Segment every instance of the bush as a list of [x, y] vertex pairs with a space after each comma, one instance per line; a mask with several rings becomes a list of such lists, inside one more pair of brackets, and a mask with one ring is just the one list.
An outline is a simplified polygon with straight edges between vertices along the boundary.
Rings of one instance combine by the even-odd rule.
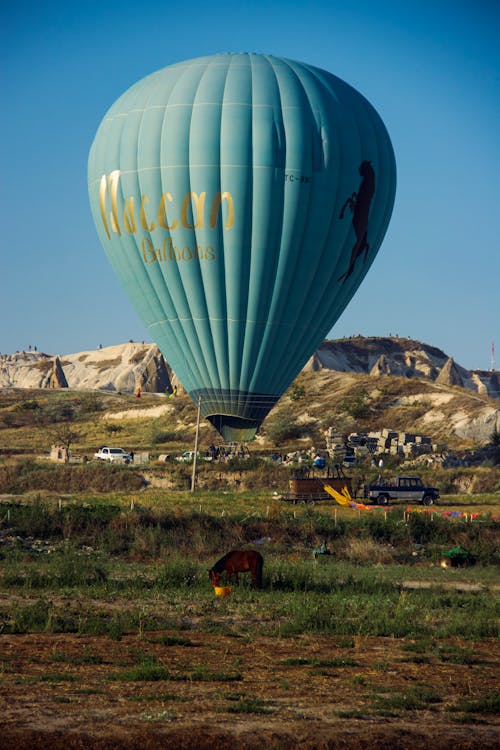
[[90, 491], [107, 492], [118, 490], [127, 491], [135, 491], [144, 486], [144, 480], [142, 476], [129, 467], [90, 463], [82, 465], [60, 464], [49, 465], [45, 464], [38, 464], [30, 459], [17, 464], [13, 464], [0, 467], [0, 492], [18, 494], [34, 490], [46, 490], [61, 493], [86, 492]]
[[342, 411], [354, 419], [362, 419], [368, 417], [370, 413], [370, 409], [368, 403], [369, 395], [366, 390], [359, 390], [352, 393], [352, 395], [346, 400], [341, 403], [340, 408]]
[[160, 429], [153, 426], [151, 440], [152, 445], [164, 444], [170, 442], [175, 442], [178, 438], [177, 433], [173, 430]]
[[28, 400], [20, 403], [16, 404], [15, 409], [17, 411], [25, 411], [36, 410], [40, 409], [39, 403], [35, 400]]
[[270, 441], [278, 445], [285, 441], [301, 437], [302, 433], [302, 427], [298, 422], [294, 412], [290, 409], [284, 408], [277, 413], [265, 422], [265, 430]]
[[10, 506], [9, 520], [3, 523], [8, 523], [10, 533], [15, 536], [52, 540], [76, 538], [80, 544], [94, 542], [104, 534], [121, 511], [120, 507], [109, 504], [95, 505], [86, 507], [79, 505], [66, 505], [60, 510], [44, 502], [37, 501], [27, 504]]
[[305, 387], [294, 384], [291, 389], [290, 396], [291, 401], [298, 401], [304, 398], [306, 394]]
[[97, 394], [93, 392], [87, 392], [80, 395], [79, 414], [82, 417], [100, 412], [103, 408], [103, 399]]
[[111, 435], [117, 434], [123, 430], [123, 426], [121, 424], [115, 423], [106, 423], [104, 426], [104, 430], [106, 434]]

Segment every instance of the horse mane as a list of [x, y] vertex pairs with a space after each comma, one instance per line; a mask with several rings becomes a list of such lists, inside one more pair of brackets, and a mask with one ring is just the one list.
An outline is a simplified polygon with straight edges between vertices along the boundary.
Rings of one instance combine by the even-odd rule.
[[219, 573], [223, 571], [225, 562], [233, 555], [237, 552], [236, 550], [232, 550], [225, 555], [217, 561], [214, 565], [211, 570], [217, 573]]

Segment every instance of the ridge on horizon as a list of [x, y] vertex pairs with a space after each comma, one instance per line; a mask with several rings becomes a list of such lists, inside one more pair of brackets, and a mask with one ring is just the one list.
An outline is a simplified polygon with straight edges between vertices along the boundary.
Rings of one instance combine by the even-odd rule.
[[[133, 392], [139, 383], [144, 390], [151, 391], [158, 387], [161, 393], [173, 384], [182, 386], [156, 344], [131, 340], [121, 344], [115, 344], [63, 355], [48, 354], [33, 348], [12, 354], [1, 354], [0, 387], [41, 388], [48, 387], [49, 377], [55, 367], [60, 365], [69, 388], [92, 388]], [[500, 398], [500, 382], [498, 371], [478, 370], [467, 370], [436, 346], [406, 337], [392, 336], [364, 336], [360, 334], [338, 339], [326, 339], [306, 364], [302, 371], [329, 370], [370, 374], [374, 376], [389, 375], [411, 378], [425, 378], [449, 385], [457, 385], [494, 398]]]

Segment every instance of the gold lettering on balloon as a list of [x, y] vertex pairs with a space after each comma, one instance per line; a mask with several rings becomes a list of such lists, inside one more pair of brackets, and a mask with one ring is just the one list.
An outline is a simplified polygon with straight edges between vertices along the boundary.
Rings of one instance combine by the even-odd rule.
[[148, 224], [145, 207], [146, 204], [149, 204], [150, 201], [148, 195], [143, 195], [141, 200], [140, 217], [141, 226], [148, 232], [154, 231], [156, 227], [156, 223], [151, 221], [151, 225]]
[[[204, 191], [198, 196], [195, 192], [186, 193], [181, 209], [181, 223], [184, 228], [191, 229], [203, 228], [203, 213], [206, 194]], [[193, 220], [197, 217], [193, 224], [188, 224], [188, 211], [190, 206], [192, 206]]]
[[224, 193], [217, 192], [214, 199], [210, 215], [210, 227], [214, 228], [217, 222], [217, 218], [219, 209], [221, 207], [222, 201], [227, 200], [227, 210], [228, 208], [227, 219], [225, 229], [229, 229], [233, 226], [234, 220], [234, 205], [232, 197], [229, 192], [222, 192]]
[[124, 212], [123, 214], [125, 227], [126, 231], [130, 234], [134, 234], [137, 230], [134, 212], [134, 199], [135, 198], [131, 197], [125, 201]]
[[107, 178], [105, 174], [101, 177], [99, 194], [101, 215], [106, 233], [109, 240], [111, 237], [106, 215], [106, 195], [109, 190], [111, 194], [111, 208], [110, 219], [112, 231], [121, 236], [118, 217], [117, 200], [118, 183], [120, 175], [120, 170], [113, 170]]
[[168, 261], [178, 263], [188, 263], [196, 261], [204, 262], [216, 260], [217, 255], [216, 250], [213, 246], [209, 245], [204, 246], [200, 245], [185, 245], [181, 247], [174, 244], [171, 237], [167, 245], [167, 238], [164, 238], [160, 247], [155, 247], [152, 241], [149, 237], [144, 237], [141, 244], [142, 256], [145, 264], [164, 263]]
[[[170, 217], [170, 225], [167, 220], [167, 202], [175, 206], [174, 198], [170, 192], [163, 193], [158, 204], [157, 221], [149, 221], [146, 210], [150, 203], [149, 195], [142, 195], [139, 212], [139, 219], [140, 227], [148, 233], [158, 229], [173, 231], [180, 226], [186, 229], [194, 230], [205, 227], [205, 214], [206, 192], [197, 193], [190, 191], [183, 198], [179, 218]], [[122, 235], [119, 217], [118, 194], [121, 172], [115, 169], [107, 175], [102, 175], [99, 185], [99, 207], [104, 229], [108, 238], [111, 239], [112, 233]], [[230, 192], [225, 191], [216, 193], [213, 199], [209, 216], [209, 225], [211, 229], [215, 228], [220, 214], [224, 213], [222, 203], [226, 203], [226, 218], [224, 229], [228, 230], [233, 227], [235, 218], [234, 201]], [[123, 203], [123, 221], [122, 226], [128, 234], [135, 234], [138, 230], [138, 224], [136, 219], [134, 195], [127, 198], [122, 197]], [[212, 257], [212, 250], [207, 249], [212, 246], [207, 246], [206, 256]], [[151, 251], [147, 250], [146, 255], [150, 256]]]
[[149, 238], [143, 238], [142, 243], [142, 251], [144, 262], [147, 263], [155, 262], [157, 259], [155, 250], [153, 244]]
[[159, 206], [158, 215], [158, 222], [160, 227], [167, 230], [175, 230], [179, 223], [177, 219], [174, 220], [170, 226], [166, 222], [166, 203], [167, 199], [171, 204], [173, 201], [172, 195], [167, 192], [162, 195]]

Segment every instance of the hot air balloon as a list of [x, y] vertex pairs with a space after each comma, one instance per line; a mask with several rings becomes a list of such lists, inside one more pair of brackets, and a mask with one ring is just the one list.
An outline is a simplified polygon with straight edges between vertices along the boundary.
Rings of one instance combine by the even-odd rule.
[[386, 231], [394, 202], [396, 174], [393, 148], [382, 120], [363, 95], [333, 74], [303, 63], [264, 54], [216, 54], [171, 65], [139, 81], [121, 96], [104, 117], [90, 150], [88, 169], [89, 196], [95, 224], [106, 253], [131, 302], [188, 393], [201, 408], [201, 412], [227, 440], [249, 440], [338, 319], [370, 267]]

